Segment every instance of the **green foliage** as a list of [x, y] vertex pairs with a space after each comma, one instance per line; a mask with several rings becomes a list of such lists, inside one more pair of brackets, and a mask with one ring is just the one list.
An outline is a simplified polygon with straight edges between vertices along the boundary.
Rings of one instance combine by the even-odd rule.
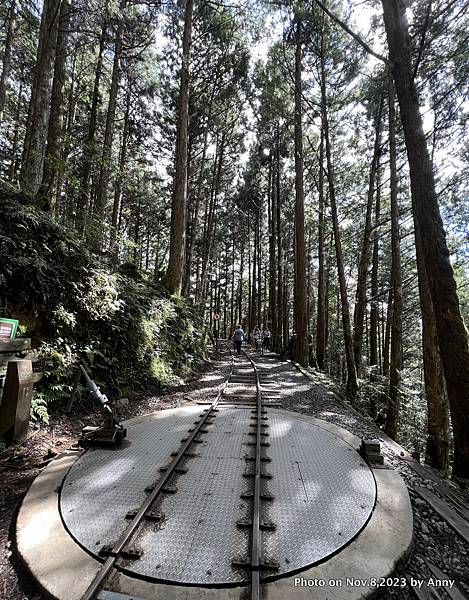
[[366, 377], [359, 380], [360, 393], [357, 399], [356, 406], [361, 412], [376, 416], [379, 414], [385, 414], [387, 409], [388, 395], [389, 387], [387, 378], [379, 374], [376, 367], [368, 367], [365, 371]]
[[[401, 381], [399, 389], [400, 411], [398, 434], [398, 442], [411, 452], [415, 450], [422, 453], [426, 443], [426, 403], [423, 382], [416, 375], [416, 371], [409, 369], [404, 369], [401, 373]], [[361, 412], [372, 416], [381, 415], [386, 415], [389, 396], [389, 383], [387, 377], [380, 375], [374, 367], [365, 369], [366, 378], [360, 380], [360, 392], [356, 406]]]
[[425, 448], [426, 440], [426, 430], [427, 410], [424, 386], [423, 381], [416, 377], [416, 372], [405, 368], [401, 374], [402, 378], [402, 383], [399, 390], [401, 398], [401, 409], [399, 427], [399, 439], [403, 445], [411, 451], [414, 450], [420, 452]]
[[49, 425], [49, 414], [47, 406], [47, 401], [42, 392], [36, 391], [33, 397], [31, 407], [31, 419], [36, 422], [41, 421]]
[[[142, 277], [134, 265], [125, 264], [113, 272], [97, 260], [77, 237], [65, 232], [47, 215], [19, 202], [28, 200], [5, 190], [0, 190], [0, 211], [4, 217], [0, 224], [0, 238], [6, 251], [0, 257], [0, 295], [9, 315], [20, 319], [24, 333], [32, 337], [38, 352], [44, 376], [38, 385], [33, 405], [33, 418], [48, 421], [47, 406], [70, 397], [79, 361], [85, 366], [106, 394], [112, 398], [133, 391], [166, 386], [176, 383], [206, 351], [207, 341], [202, 326], [189, 308], [179, 299], [169, 298], [163, 289]], [[79, 393], [85, 392], [80, 386]]]

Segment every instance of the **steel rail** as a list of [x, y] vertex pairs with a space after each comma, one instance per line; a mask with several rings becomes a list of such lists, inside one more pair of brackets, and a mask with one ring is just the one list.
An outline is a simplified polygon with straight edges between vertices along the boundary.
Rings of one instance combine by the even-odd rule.
[[252, 366], [256, 377], [257, 398], [256, 409], [256, 415], [257, 419], [256, 428], [254, 484], [252, 518], [251, 545], [251, 600], [262, 600], [262, 589], [260, 579], [260, 571], [262, 563], [262, 544], [261, 521], [261, 497], [262, 493], [261, 470], [262, 457], [261, 456], [262, 410], [262, 394], [257, 367], [251, 357], [244, 351]]
[[108, 576], [110, 572], [114, 567], [122, 552], [129, 544], [139, 531], [143, 523], [145, 515], [152, 506], [169, 480], [174, 474], [179, 464], [183, 458], [189, 447], [195, 439], [211, 414], [216, 408], [233, 374], [234, 362], [234, 357], [229, 347], [231, 355], [231, 366], [230, 373], [218, 393], [210, 408], [204, 410], [205, 414], [202, 419], [198, 422], [197, 426], [183, 443], [179, 450], [157, 483], [155, 487], [144, 501], [131, 521], [112, 548], [110, 555], [106, 560], [83, 595], [81, 600], [93, 600]]

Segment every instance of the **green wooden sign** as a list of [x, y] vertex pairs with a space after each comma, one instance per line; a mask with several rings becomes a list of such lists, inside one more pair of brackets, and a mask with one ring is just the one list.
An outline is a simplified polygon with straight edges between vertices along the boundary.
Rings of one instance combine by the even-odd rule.
[[17, 329], [18, 329], [19, 321], [17, 320], [0, 317], [0, 338], [4, 338], [13, 339], [16, 337]]

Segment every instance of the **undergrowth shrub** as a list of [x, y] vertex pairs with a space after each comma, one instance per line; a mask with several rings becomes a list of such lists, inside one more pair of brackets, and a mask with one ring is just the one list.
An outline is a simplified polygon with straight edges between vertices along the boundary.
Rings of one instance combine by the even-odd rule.
[[[65, 230], [48, 215], [27, 204], [28, 198], [0, 186], [0, 301], [5, 316], [19, 319], [24, 333], [32, 338], [44, 375], [37, 385], [33, 406], [35, 418], [47, 419], [47, 406], [68, 399], [72, 390], [78, 363], [82, 363], [110, 398], [141, 390], [160, 389], [176, 382], [189, 371], [193, 363], [205, 355], [209, 339], [197, 315], [180, 299], [170, 298], [164, 289], [143, 277], [133, 264], [125, 264], [113, 269], [91, 253], [79, 237]], [[84, 394], [80, 385], [78, 394]]]
[[[415, 372], [409, 369], [403, 369], [400, 374], [401, 378], [398, 395], [400, 404], [400, 415], [397, 440], [410, 451], [423, 453], [426, 442], [425, 434], [426, 428], [426, 402], [423, 382], [416, 376]], [[368, 367], [365, 371], [366, 377], [360, 380], [360, 393], [357, 399], [356, 406], [361, 412], [374, 418], [380, 426], [384, 428], [389, 398], [389, 383], [387, 377], [378, 373], [376, 367]]]

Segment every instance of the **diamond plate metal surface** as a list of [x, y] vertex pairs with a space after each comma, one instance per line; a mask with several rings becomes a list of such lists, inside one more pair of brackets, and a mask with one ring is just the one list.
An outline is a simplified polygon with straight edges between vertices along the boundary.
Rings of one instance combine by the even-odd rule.
[[[232, 567], [231, 561], [236, 556], [249, 556], [249, 530], [237, 528], [236, 521], [251, 517], [251, 501], [239, 498], [252, 486], [252, 480], [242, 476], [253, 467], [244, 459], [254, 451], [245, 442], [252, 442], [251, 409], [221, 407], [206, 434], [201, 435], [202, 443], [196, 445], [197, 456], [185, 460], [186, 474], [180, 474], [172, 485], [177, 486], [177, 493], [163, 496], [155, 508], [165, 516], [162, 523], [146, 525], [135, 543], [144, 551], [140, 560], [124, 563], [125, 569], [147, 578], [199, 585], [240, 584], [249, 581], [249, 572]], [[330, 433], [308, 422], [268, 409], [269, 432], [267, 454], [273, 460], [262, 467], [274, 477], [263, 481], [263, 490], [276, 498], [262, 503], [262, 519], [276, 524], [276, 530], [262, 532], [264, 557], [281, 563], [276, 576], [298, 570], [322, 560], [348, 543], [365, 525], [374, 506], [377, 488], [372, 473], [350, 446]], [[145, 499], [144, 488], [158, 478], [158, 468], [168, 463], [170, 453], [179, 447], [180, 441], [200, 411], [195, 407], [193, 414], [148, 421], [128, 428], [130, 446], [117, 450], [89, 450], [74, 465], [65, 480], [61, 500], [61, 509], [66, 525], [77, 540], [92, 552], [97, 553], [102, 545], [115, 542], [125, 525], [124, 515]]]
[[97, 448], [88, 450], [76, 462], [64, 480], [60, 501], [61, 515], [67, 528], [78, 542], [96, 555], [102, 547], [115, 541], [128, 523], [125, 519], [127, 512], [140, 506], [146, 497], [145, 488], [155, 482], [160, 476], [159, 469], [170, 461], [170, 453], [179, 449], [182, 439], [196, 418], [203, 411], [203, 407], [194, 407], [163, 418], [149, 419], [128, 428], [128, 437], [120, 448], [114, 449]]
[[246, 534], [236, 526], [236, 521], [242, 515], [249, 516], [249, 503], [240, 498], [247, 485], [242, 475], [246, 467], [245, 455], [249, 453], [248, 447], [243, 445], [249, 440], [251, 410], [223, 408], [218, 413], [211, 432], [203, 436], [204, 442], [198, 446], [198, 455], [187, 463], [188, 474], [179, 478], [177, 483], [178, 493], [163, 499], [159, 508], [166, 518], [159, 530], [146, 529], [139, 542], [144, 552], [142, 559], [131, 565], [132, 571], [146, 576], [186, 583], [212, 584], [235, 583], [246, 580], [246, 574], [232, 569], [231, 562], [234, 554], [244, 554], [248, 551]]
[[376, 485], [372, 472], [353, 448], [329, 432], [305, 421], [288, 418], [269, 408], [270, 438], [270, 454], [272, 461], [269, 466], [273, 477], [269, 482], [269, 490], [276, 500], [266, 505], [269, 519], [277, 525], [276, 532], [264, 536], [266, 557], [278, 560], [281, 574], [318, 562], [347, 544], [364, 526], [374, 507], [376, 496]]

